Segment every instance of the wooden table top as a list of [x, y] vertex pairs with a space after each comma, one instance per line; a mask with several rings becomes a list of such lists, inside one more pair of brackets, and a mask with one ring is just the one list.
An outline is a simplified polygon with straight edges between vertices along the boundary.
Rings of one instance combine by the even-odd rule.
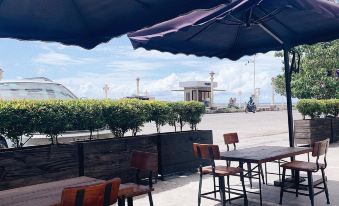
[[262, 163], [269, 162], [298, 155], [307, 153], [311, 152], [312, 148], [298, 147], [291, 147], [269, 146], [258, 146], [260, 147], [256, 147], [240, 149], [226, 152], [221, 152], [221, 159], [225, 160], [234, 161], [244, 162], [257, 163]]
[[87, 177], [79, 177], [58, 181], [46, 183], [29, 186], [23, 187], [2, 191], [0, 191], [0, 206], [49, 206], [55, 204], [60, 203], [62, 190], [67, 187], [84, 186], [98, 183], [103, 182], [103, 180]]

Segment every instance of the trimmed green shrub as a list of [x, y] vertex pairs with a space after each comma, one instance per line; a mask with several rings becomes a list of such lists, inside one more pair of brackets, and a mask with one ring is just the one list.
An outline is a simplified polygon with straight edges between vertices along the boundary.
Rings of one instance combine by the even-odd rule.
[[32, 120], [32, 116], [31, 109], [34, 105], [32, 101], [16, 101], [10, 102], [4, 101], [0, 101], [0, 133], [12, 142], [14, 147], [22, 147], [25, 143], [22, 139], [23, 134], [24, 135], [32, 138], [32, 134], [35, 128]]
[[74, 115], [73, 111], [69, 105], [71, 101], [53, 100], [48, 100], [46, 101], [36, 101], [31, 109], [32, 109], [32, 119], [34, 124], [36, 128], [35, 131], [42, 134], [46, 134], [50, 139], [52, 144], [58, 144], [58, 136], [64, 132], [72, 128], [73, 123], [74, 119]]
[[103, 111], [104, 120], [109, 127], [115, 137], [123, 137], [127, 131], [131, 130], [134, 135], [139, 131], [140, 131], [140, 127], [144, 124], [147, 118], [144, 110], [141, 105], [136, 101], [140, 100], [133, 100], [125, 99], [127, 100], [111, 101], [107, 100], [104, 102]]
[[157, 132], [160, 133], [160, 127], [165, 125], [165, 124], [169, 122], [169, 116], [171, 111], [169, 106], [168, 103], [160, 101], [148, 101], [147, 103], [147, 107], [148, 119], [147, 119], [149, 122], [154, 121], [156, 125]]
[[336, 117], [338, 116], [339, 106], [339, 99], [320, 100], [312, 99], [302, 99], [297, 103], [296, 107], [301, 114], [302, 114], [304, 119], [308, 116], [312, 119], [316, 118], [325, 117]]
[[141, 131], [141, 127], [147, 122], [155, 121], [157, 132], [160, 132], [161, 126], [168, 124], [175, 127], [179, 124], [182, 131], [184, 125], [189, 124], [192, 130], [196, 129], [196, 125], [200, 122], [205, 110], [204, 105], [198, 102], [176, 102], [148, 101], [133, 99], [123, 99], [118, 101], [106, 100], [70, 100], [66, 101], [60, 100], [50, 100], [46, 101], [30, 100], [0, 101], [0, 134], [13, 142], [15, 147], [21, 147], [25, 144], [22, 141], [22, 136], [32, 137], [34, 133], [46, 134], [50, 139], [52, 144], [58, 144], [58, 137], [66, 131], [77, 130], [90, 130], [90, 140], [94, 131], [108, 126], [115, 137], [123, 137], [130, 130], [134, 136]]
[[93, 133], [94, 131], [105, 127], [106, 125], [103, 115], [102, 111], [103, 111], [102, 107], [103, 107], [102, 101], [96, 100], [74, 100], [76, 101], [71, 101], [69, 102], [69, 106], [72, 111], [72, 117], [73, 119], [69, 129], [67, 130], [89, 130], [90, 132], [90, 140], [92, 139]]

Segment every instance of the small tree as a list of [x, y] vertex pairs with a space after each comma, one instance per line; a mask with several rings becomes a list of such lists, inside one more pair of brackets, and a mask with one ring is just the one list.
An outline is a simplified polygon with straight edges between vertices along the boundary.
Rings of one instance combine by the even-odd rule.
[[22, 138], [24, 135], [28, 137], [28, 139], [32, 137], [32, 133], [34, 132], [34, 127], [31, 120], [32, 116], [31, 111], [32, 101], [24, 100], [19, 100], [17, 101], [0, 101], [0, 133], [11, 141], [16, 148], [23, 147], [28, 140], [24, 142]]
[[189, 101], [191, 102], [185, 102], [184, 105], [184, 116], [182, 117], [185, 122], [189, 123], [191, 130], [196, 130], [197, 128], [197, 124], [201, 122], [202, 117], [205, 112], [205, 107], [202, 103], [194, 101]]
[[123, 137], [128, 130], [132, 130], [134, 136], [139, 131], [141, 126], [142, 126], [146, 119], [143, 114], [142, 110], [136, 106], [138, 104], [133, 100], [129, 100], [111, 101], [107, 100], [104, 104], [103, 109], [103, 115], [106, 123], [110, 128], [112, 132], [115, 137]]
[[102, 112], [102, 102], [98, 100], [74, 100], [76, 101], [71, 101], [69, 102], [69, 106], [72, 111], [73, 115], [71, 115], [72, 117], [72, 125], [73, 129], [82, 130], [89, 130], [90, 132], [90, 140], [92, 139], [94, 131], [104, 127], [105, 125]]
[[38, 132], [42, 134], [46, 134], [50, 139], [52, 144], [58, 144], [58, 136], [62, 133], [71, 128], [73, 114], [71, 109], [67, 104], [68, 101], [56, 100], [51, 100], [47, 101], [42, 101], [36, 102], [32, 108], [33, 121], [36, 126]]
[[[301, 69], [300, 73], [292, 74], [291, 89], [292, 93], [292, 97], [303, 99], [309, 99], [313, 98], [320, 99], [324, 99], [339, 98], [339, 82], [336, 76], [336, 71], [339, 67], [339, 40], [330, 42], [317, 44], [310, 46], [300, 46], [296, 48], [301, 55]], [[277, 93], [285, 96], [285, 83], [284, 74], [276, 76], [275, 83], [275, 87]], [[275, 55], [281, 57], [283, 53], [279, 52]]]
[[161, 126], [162, 126], [169, 122], [168, 121], [170, 113], [170, 108], [166, 102], [158, 101], [149, 101], [148, 104], [148, 110], [147, 112], [149, 113], [148, 120], [149, 122], [154, 121], [156, 125], [157, 132], [160, 133], [160, 130]]
[[170, 112], [169, 111], [168, 119], [168, 123], [169, 125], [174, 127], [175, 131], [176, 133], [177, 131], [177, 122], [179, 122], [179, 117], [178, 110], [177, 108], [179, 104], [175, 102], [169, 102], [168, 104]]

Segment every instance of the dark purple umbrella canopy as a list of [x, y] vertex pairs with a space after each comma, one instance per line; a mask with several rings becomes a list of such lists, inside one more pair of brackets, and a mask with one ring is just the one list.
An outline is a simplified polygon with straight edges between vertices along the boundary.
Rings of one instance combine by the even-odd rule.
[[207, 10], [199, 10], [191, 13], [130, 34], [129, 36], [134, 48], [142, 47], [149, 50], [153, 49], [175, 53], [193, 54], [199, 56], [226, 58], [236, 60], [245, 55], [252, 55], [256, 53], [272, 51], [273, 50], [284, 50], [285, 77], [288, 119], [289, 139], [290, 146], [294, 147], [293, 130], [293, 122], [291, 92], [291, 69], [289, 63], [289, 49], [295, 46], [303, 44], [312, 44], [323, 41], [329, 41], [339, 38], [339, 5], [335, 3], [322, 0], [235, 0], [227, 5], [221, 5], [215, 8]]
[[181, 14], [189, 12], [195, 9], [211, 8], [229, 0], [0, 0], [0, 38], [14, 38], [24, 40], [36, 40], [60, 42], [67, 45], [78, 45], [87, 49], [90, 49], [103, 42], [107, 42], [112, 38], [167, 20], [174, 18]]
[[193, 54], [199, 56], [226, 58], [235, 60], [245, 55], [251, 55], [257, 53], [283, 49], [283, 45], [287, 44], [291, 47], [302, 44], [311, 44], [323, 41], [327, 41], [339, 38], [339, 5], [334, 3], [323, 0], [239, 0], [227, 5], [221, 5], [215, 8], [207, 10], [199, 10], [191, 13], [130, 34], [129, 36], [134, 48], [142, 47], [149, 50], [153, 49], [175, 53]]

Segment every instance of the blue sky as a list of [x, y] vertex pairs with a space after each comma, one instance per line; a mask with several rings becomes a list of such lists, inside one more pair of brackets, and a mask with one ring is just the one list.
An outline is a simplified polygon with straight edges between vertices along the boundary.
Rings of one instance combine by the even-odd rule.
[[[108, 97], [115, 99], [132, 95], [136, 90], [135, 77], [141, 77], [141, 92], [146, 91], [157, 99], [174, 101], [183, 99], [183, 92], [172, 92], [171, 89], [179, 89], [179, 81], [200, 80], [209, 80], [209, 72], [213, 70], [216, 74], [216, 81], [220, 84], [218, 88], [228, 90], [224, 92], [216, 92], [215, 101], [221, 103], [227, 102], [230, 97], [241, 97], [237, 94], [241, 91], [243, 101], [247, 100], [253, 90], [253, 63], [245, 64], [249, 60], [253, 60], [253, 57], [244, 57], [238, 61], [222, 60], [215, 58], [204, 58], [192, 56], [176, 55], [154, 51], [146, 51], [142, 49], [135, 50], [134, 51], [126, 35], [112, 40], [108, 43], [100, 45], [92, 50], [86, 50], [79, 47], [65, 46], [57, 43], [33, 42], [8, 39], [0, 39], [0, 66], [4, 71], [4, 79], [18, 79], [26, 77], [43, 76], [63, 84], [79, 97], [104, 98], [103, 85], [108, 84], [110, 88]], [[271, 78], [281, 72], [282, 64], [282, 59], [274, 57], [274, 52], [264, 54], [257, 54], [256, 59], [256, 86], [261, 88], [260, 102], [270, 103], [272, 91], [271, 86]], [[284, 98], [277, 96], [275, 101], [279, 102]]]

